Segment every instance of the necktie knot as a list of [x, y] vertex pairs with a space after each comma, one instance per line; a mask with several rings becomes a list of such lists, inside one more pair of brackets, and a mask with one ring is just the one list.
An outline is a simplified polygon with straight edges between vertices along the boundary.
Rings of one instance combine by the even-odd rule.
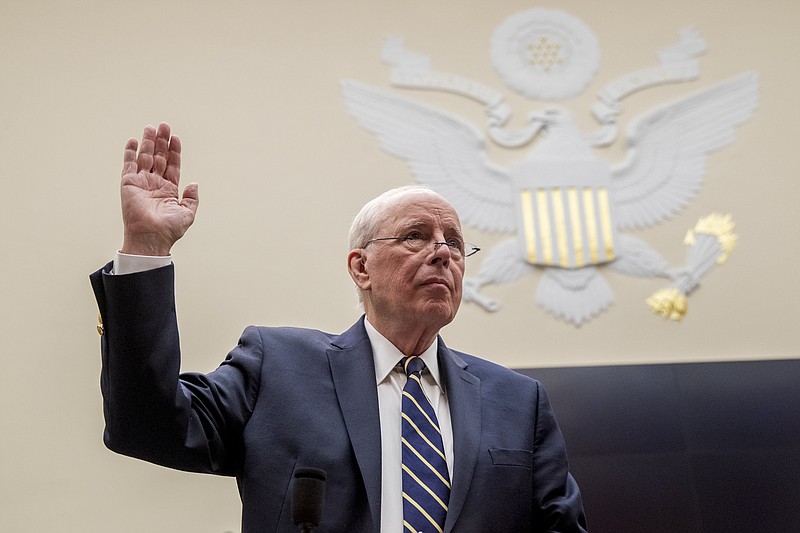
[[406, 356], [401, 361], [403, 368], [407, 376], [410, 376], [415, 373], [420, 373], [426, 366], [424, 362], [420, 357], [416, 356]]

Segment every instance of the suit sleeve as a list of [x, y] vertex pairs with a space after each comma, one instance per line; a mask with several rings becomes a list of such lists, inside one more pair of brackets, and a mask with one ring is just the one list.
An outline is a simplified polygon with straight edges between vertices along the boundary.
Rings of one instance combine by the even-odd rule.
[[257, 328], [247, 328], [237, 346], [214, 372], [207, 374], [191, 373], [179, 374], [181, 358], [174, 295], [174, 266], [170, 266], [134, 274], [114, 276], [109, 274], [110, 264], [90, 276], [103, 323], [101, 384], [105, 421], [104, 443], [113, 451], [165, 466], [190, 471], [234, 475], [238, 466], [241, 433], [252, 411], [258, 390], [262, 355], [260, 334]]
[[533, 511], [536, 527], [535, 531], [543, 533], [586, 533], [587, 528], [581, 496], [578, 486], [569, 469], [565, 443], [544, 388], [537, 381], [538, 393], [538, 401], [533, 460], [534, 484], [534, 493]]

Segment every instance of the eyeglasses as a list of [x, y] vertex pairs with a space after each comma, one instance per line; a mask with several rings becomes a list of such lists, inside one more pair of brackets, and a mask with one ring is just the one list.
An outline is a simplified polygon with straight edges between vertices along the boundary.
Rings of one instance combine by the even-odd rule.
[[461, 241], [457, 239], [452, 239], [440, 242], [434, 241], [416, 233], [414, 233], [404, 236], [375, 238], [365, 242], [364, 247], [373, 242], [380, 241], [402, 241], [412, 252], [418, 252], [433, 246], [433, 251], [438, 250], [439, 246], [446, 245], [449, 249], [451, 254], [456, 258], [463, 258], [471, 256], [480, 251], [480, 248], [470, 243]]

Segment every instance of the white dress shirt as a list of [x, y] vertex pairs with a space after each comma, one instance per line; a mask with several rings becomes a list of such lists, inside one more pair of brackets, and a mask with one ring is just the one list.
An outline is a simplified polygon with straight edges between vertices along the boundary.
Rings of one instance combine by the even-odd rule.
[[[372, 348], [375, 367], [381, 429], [382, 482], [381, 495], [381, 524], [380, 531], [386, 533], [399, 533], [403, 531], [402, 469], [402, 446], [401, 442], [402, 430], [401, 415], [402, 391], [407, 379], [405, 373], [398, 364], [404, 355], [365, 319], [365, 326]], [[445, 456], [451, 481], [453, 474], [453, 439], [448, 400], [443, 387], [437, 359], [438, 339], [435, 339], [431, 346], [420, 356], [425, 363], [427, 370], [422, 373], [421, 379], [423, 391], [435, 410], [441, 430]]]
[[[381, 533], [402, 533], [403, 529], [401, 415], [402, 391], [407, 378], [399, 363], [404, 355], [365, 319], [366, 331], [372, 347], [376, 377], [381, 428], [382, 483], [381, 490]], [[448, 400], [443, 387], [437, 359], [438, 339], [434, 339], [432, 345], [420, 356], [427, 366], [421, 377], [423, 391], [436, 412], [441, 431], [446, 461], [451, 481], [453, 476], [453, 435]], [[117, 252], [112, 272], [118, 276], [168, 266], [172, 261], [172, 256], [139, 256]]]

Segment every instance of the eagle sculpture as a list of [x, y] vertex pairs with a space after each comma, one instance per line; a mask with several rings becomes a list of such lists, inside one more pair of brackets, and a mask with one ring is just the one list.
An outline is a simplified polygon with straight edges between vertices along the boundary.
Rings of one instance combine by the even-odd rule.
[[[686, 266], [672, 269], [660, 254], [643, 241], [623, 233], [629, 230], [646, 228], [675, 216], [695, 197], [701, 186], [709, 154], [727, 146], [734, 140], [736, 128], [751, 116], [758, 101], [758, 75], [749, 72], [646, 112], [630, 122], [627, 131], [627, 155], [616, 165], [595, 156], [596, 137], [581, 132], [569, 111], [554, 106], [531, 115], [526, 143], [532, 145], [518, 161], [505, 167], [488, 160], [485, 135], [476, 125], [442, 110], [354, 80], [343, 80], [341, 84], [347, 108], [362, 126], [377, 136], [383, 150], [404, 160], [419, 183], [426, 184], [449, 200], [465, 223], [485, 231], [511, 235], [497, 244], [483, 261], [476, 277], [465, 278], [463, 298], [492, 312], [500, 305], [480, 291], [485, 285], [511, 282], [526, 274], [544, 271], [536, 291], [536, 302], [557, 317], [579, 326], [611, 305], [614, 293], [600, 271], [604, 266], [629, 275], [672, 279], [671, 299], [665, 304], [665, 293], [656, 294], [649, 302], [653, 310], [672, 318], [680, 318], [685, 311], [685, 296], [698, 285], [699, 279], [729, 253], [735, 241], [730, 217], [715, 215], [699, 223], [690, 236], [691, 251]], [[496, 123], [491, 138], [499, 136]]]

